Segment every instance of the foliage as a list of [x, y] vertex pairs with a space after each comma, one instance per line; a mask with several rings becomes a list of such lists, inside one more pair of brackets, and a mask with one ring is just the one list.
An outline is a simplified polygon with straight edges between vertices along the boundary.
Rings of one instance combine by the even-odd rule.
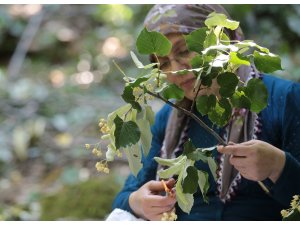
[[[213, 12], [205, 20], [206, 27], [198, 29], [185, 36], [187, 48], [195, 53], [192, 63], [193, 68], [176, 71], [167, 71], [161, 70], [159, 61], [154, 69], [152, 64], [144, 66], [135, 54], [131, 52], [132, 58], [138, 69], [144, 71], [136, 77], [129, 77], [121, 70], [124, 77], [125, 85], [122, 97], [127, 104], [109, 114], [107, 118], [107, 124], [101, 124], [101, 130], [105, 127], [102, 138], [110, 141], [109, 156], [106, 161], [114, 161], [112, 155], [117, 155], [117, 151], [124, 150], [133, 173], [136, 175], [141, 167], [141, 154], [136, 149], [141, 145], [142, 155], [146, 156], [150, 147], [142, 141], [138, 125], [144, 120], [150, 129], [150, 121], [147, 117], [147, 110], [153, 114], [148, 106], [148, 102], [153, 96], [160, 99], [194, 119], [208, 132], [212, 134], [220, 144], [227, 145], [222, 138], [195, 115], [193, 109], [188, 110], [180, 107], [171, 102], [172, 99], [181, 100], [183, 96], [183, 91], [175, 85], [166, 82], [165, 77], [169, 74], [176, 76], [183, 76], [189, 72], [193, 72], [196, 79], [194, 87], [195, 98], [192, 105], [196, 104], [197, 110], [203, 115], [207, 115], [213, 124], [222, 127], [229, 122], [234, 108], [244, 108], [258, 113], [266, 107], [268, 94], [265, 86], [260, 78], [253, 78], [246, 82], [241, 80], [235, 73], [240, 66], [254, 64], [261, 72], [268, 73], [281, 69], [281, 61], [279, 57], [273, 54], [267, 49], [250, 40], [240, 41], [230, 41], [226, 34], [225, 29], [236, 30], [240, 24], [236, 21], [229, 20], [225, 15]], [[170, 167], [162, 171], [158, 171], [159, 178], [166, 179], [176, 174], [178, 178], [175, 186], [177, 201], [180, 207], [184, 212], [189, 213], [194, 201], [193, 195], [199, 185], [204, 201], [208, 201], [206, 195], [208, 188], [208, 177], [206, 173], [197, 169], [194, 165], [196, 161], [201, 160], [207, 163], [215, 179], [217, 166], [210, 153], [216, 146], [197, 150], [189, 140], [184, 147], [184, 154], [174, 159], [162, 159], [158, 157], [154, 158], [159, 164]], [[150, 32], [144, 28], [138, 36], [136, 44], [138, 52], [142, 54], [152, 54], [155, 58], [168, 55], [172, 47], [164, 35], [154, 31]], [[213, 94], [209, 96], [197, 96], [200, 90], [210, 87], [215, 78], [220, 87], [219, 96]], [[116, 154], [111, 154], [112, 150]]]
[[240, 21], [245, 37], [255, 40], [272, 51], [274, 51], [281, 56], [284, 70], [276, 72], [275, 75], [298, 81], [300, 80], [299, 74], [300, 58], [300, 28], [300, 9], [299, 5], [295, 4], [278, 5], [274, 4], [269, 5], [259, 4], [253, 4], [249, 5], [245, 4], [242, 5], [238, 4], [226, 4], [224, 6], [233, 19]]
[[111, 204], [115, 195], [120, 189], [120, 184], [116, 182], [113, 176], [107, 177], [102, 177], [73, 185], [65, 186], [62, 190], [55, 194], [47, 197], [42, 198], [41, 203], [42, 212], [40, 220], [76, 219], [74, 220], [87, 219], [94, 219], [103, 220], [108, 214], [111, 210]]

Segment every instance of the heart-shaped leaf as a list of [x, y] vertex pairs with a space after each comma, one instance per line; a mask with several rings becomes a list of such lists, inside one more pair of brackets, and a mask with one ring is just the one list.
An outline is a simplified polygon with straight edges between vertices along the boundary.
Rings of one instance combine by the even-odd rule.
[[190, 51], [194, 51], [200, 54], [201, 54], [201, 50], [202, 52], [204, 48], [203, 45], [207, 35], [206, 33], [208, 30], [208, 29], [204, 27], [199, 29], [198, 29], [192, 32], [188, 35], [184, 35], [184, 37], [186, 41], [188, 50]]
[[136, 123], [132, 121], [125, 122], [117, 115], [114, 121], [116, 128], [114, 133], [115, 139], [115, 145], [118, 150], [121, 147], [126, 147], [135, 144], [139, 141], [141, 134], [139, 129]]
[[169, 85], [164, 89], [163, 90], [161, 93], [162, 96], [166, 99], [171, 99], [182, 100], [184, 96], [184, 91], [174, 84], [171, 84]]
[[227, 16], [223, 14], [214, 12], [212, 13], [210, 13], [205, 21], [205, 25], [210, 28], [212, 27], [219, 26], [225, 27], [229, 29], [234, 30], [238, 28], [239, 24], [239, 22], [227, 19]]
[[222, 97], [231, 97], [235, 91], [237, 85], [239, 81], [239, 80], [235, 74], [233, 73], [228, 72], [220, 74], [217, 78], [217, 81], [220, 86], [219, 93], [220, 93]]
[[211, 95], [207, 96], [208, 95], [205, 95], [197, 97], [196, 102], [196, 107], [199, 112], [203, 115], [205, 115], [209, 112], [211, 108], [214, 108], [216, 104], [216, 97], [215, 95]]
[[268, 92], [268, 91], [262, 80], [258, 78], [253, 78], [248, 82], [246, 87], [245, 89], [245, 93], [251, 102], [251, 105], [250, 110], [254, 112], [258, 113], [267, 106]]
[[162, 34], [158, 32], [154, 31], [150, 32], [145, 28], [144, 28], [139, 35], [136, 42], [137, 49], [140, 54], [155, 54], [159, 56], [165, 56], [169, 54], [172, 47], [172, 45], [170, 41]]
[[135, 101], [135, 96], [133, 94], [133, 88], [129, 85], [125, 87], [122, 95], [121, 95], [124, 101], [130, 104], [131, 104], [132, 107], [140, 112], [142, 109], [139, 103]]
[[280, 57], [271, 53], [268, 54], [259, 52], [258, 51], [254, 51], [253, 56], [254, 54], [254, 61], [256, 68], [260, 71], [264, 73], [271, 73], [278, 70], [282, 70]]

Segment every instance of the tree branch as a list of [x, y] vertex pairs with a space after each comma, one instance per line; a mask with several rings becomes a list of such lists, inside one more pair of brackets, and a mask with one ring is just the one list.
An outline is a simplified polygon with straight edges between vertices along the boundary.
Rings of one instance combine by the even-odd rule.
[[165, 99], [158, 94], [150, 92], [151, 91], [146, 90], [146, 93], [152, 96], [160, 99], [166, 103], [170, 105], [178, 110], [182, 111], [184, 113], [192, 118], [202, 127], [208, 132], [215, 137], [219, 144], [221, 144], [225, 146], [227, 146], [226, 142], [212, 129], [209, 127], [200, 119], [194, 114], [191, 112], [169, 101]]

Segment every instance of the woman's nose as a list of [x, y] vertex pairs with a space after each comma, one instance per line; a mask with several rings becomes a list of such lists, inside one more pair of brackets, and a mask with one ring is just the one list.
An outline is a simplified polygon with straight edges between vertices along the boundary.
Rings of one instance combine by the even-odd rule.
[[188, 65], [178, 62], [178, 60], [174, 59], [170, 59], [171, 70], [174, 71], [186, 69], [188, 69]]

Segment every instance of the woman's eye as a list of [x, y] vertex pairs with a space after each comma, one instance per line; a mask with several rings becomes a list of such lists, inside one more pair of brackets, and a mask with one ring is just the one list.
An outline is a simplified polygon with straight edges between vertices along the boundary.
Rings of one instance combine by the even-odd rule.
[[166, 61], [161, 63], [160, 64], [160, 68], [163, 70], [168, 68], [170, 64], [168, 61]]
[[189, 54], [189, 52], [190, 51], [187, 50], [179, 52], [179, 55], [182, 56], [188, 56]]

